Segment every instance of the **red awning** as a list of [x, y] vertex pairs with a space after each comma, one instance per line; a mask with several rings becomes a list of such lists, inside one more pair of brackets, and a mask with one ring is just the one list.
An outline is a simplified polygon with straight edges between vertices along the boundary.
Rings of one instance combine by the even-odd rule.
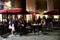
[[22, 8], [13, 8], [11, 9], [6, 9], [0, 10], [0, 14], [6, 14], [4, 13], [8, 14], [5, 12], [11, 13], [15, 13], [23, 11], [22, 10]]
[[14, 13], [21, 12], [22, 10], [22, 8], [11, 8], [13, 9], [8, 9], [7, 12]]
[[4, 10], [0, 10], [0, 14], [5, 13], [7, 11], [3, 9]]
[[46, 15], [60, 15], [59, 11], [53, 10], [54, 11], [49, 11], [43, 14]]
[[14, 8], [10, 9], [6, 9], [0, 10], [0, 14], [31, 14], [27, 11], [26, 11], [21, 8]]

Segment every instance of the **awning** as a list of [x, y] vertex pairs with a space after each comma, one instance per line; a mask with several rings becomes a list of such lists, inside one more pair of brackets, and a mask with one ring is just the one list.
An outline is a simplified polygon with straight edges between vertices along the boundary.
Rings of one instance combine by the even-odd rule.
[[22, 10], [22, 8], [14, 8], [6, 10], [7, 12], [14, 13], [21, 12]]
[[21, 8], [14, 8], [10, 9], [6, 9], [0, 10], [0, 14], [31, 14], [27, 11], [26, 11]]
[[13, 8], [11, 9], [6, 9], [0, 10], [0, 14], [4, 14], [7, 13], [5, 14], [10, 13], [17, 13], [22, 11], [22, 8]]
[[45, 15], [60, 15], [60, 12], [55, 10], [51, 10], [53, 11], [49, 11], [45, 13], [43, 14]]
[[0, 10], [0, 14], [5, 13], [7, 11], [3, 9], [4, 10]]

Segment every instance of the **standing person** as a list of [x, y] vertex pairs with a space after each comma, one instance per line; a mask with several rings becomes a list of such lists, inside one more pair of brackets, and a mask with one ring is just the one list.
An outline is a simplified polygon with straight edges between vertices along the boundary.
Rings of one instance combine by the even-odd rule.
[[3, 22], [4, 28], [3, 26], [4, 30], [3, 28], [5, 34], [6, 32], [7, 34], [7, 23], [8, 22], [4, 21]]
[[18, 22], [17, 17], [15, 21], [14, 19], [14, 24], [15, 32], [19, 31], [18, 30], [18, 26], [17, 28]]
[[41, 20], [40, 15], [37, 20], [37, 23], [41, 23]]
[[22, 22], [22, 28], [24, 29], [22, 29], [25, 35], [26, 32], [27, 34], [26, 26], [27, 28], [27, 23], [25, 19], [23, 19]]
[[45, 19], [43, 19], [41, 20], [42, 32], [45, 32], [46, 28], [46, 23]]
[[4, 26], [2, 22], [0, 22], [0, 35], [4, 33]]
[[53, 25], [53, 21], [52, 17], [48, 17], [46, 23], [47, 21], [47, 27], [49, 31]]
[[32, 21], [30, 20], [28, 20], [27, 26], [30, 31], [28, 32], [32, 32], [32, 26], [31, 25]]
[[16, 32], [21, 33], [22, 31], [22, 21], [20, 19], [18, 22], [17, 29], [18, 31]]
[[[41, 20], [40, 15], [37, 20], [37, 23], [40, 24], [41, 23]], [[42, 30], [42, 29], [41, 25], [39, 25], [38, 28], [38, 32]]]

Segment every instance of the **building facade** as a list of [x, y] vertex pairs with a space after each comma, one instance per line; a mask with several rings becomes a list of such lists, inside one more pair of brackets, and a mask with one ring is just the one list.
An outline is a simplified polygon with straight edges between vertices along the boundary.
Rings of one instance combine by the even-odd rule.
[[4, 9], [13, 8], [23, 8], [23, 9], [28, 11], [32, 11], [36, 12], [37, 10], [41, 11], [42, 10], [49, 10], [47, 11], [56, 9], [59, 10], [60, 8], [60, 6], [58, 5], [60, 2], [59, 0], [0, 0], [0, 9]]
[[29, 11], [34, 11], [35, 13], [36, 9], [36, 0], [26, 0], [26, 10]]
[[4, 2], [3, 1], [4, 6], [3, 4], [4, 9], [16, 8], [24, 8], [22, 9], [26, 10], [26, 0], [3, 0]]

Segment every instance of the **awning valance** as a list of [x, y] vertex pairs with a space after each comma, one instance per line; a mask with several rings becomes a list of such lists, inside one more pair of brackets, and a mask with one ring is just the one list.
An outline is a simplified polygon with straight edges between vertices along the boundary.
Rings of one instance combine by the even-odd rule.
[[22, 10], [22, 8], [11, 8], [13, 9], [8, 9], [7, 12], [15, 13], [16, 12], [21, 12]]

